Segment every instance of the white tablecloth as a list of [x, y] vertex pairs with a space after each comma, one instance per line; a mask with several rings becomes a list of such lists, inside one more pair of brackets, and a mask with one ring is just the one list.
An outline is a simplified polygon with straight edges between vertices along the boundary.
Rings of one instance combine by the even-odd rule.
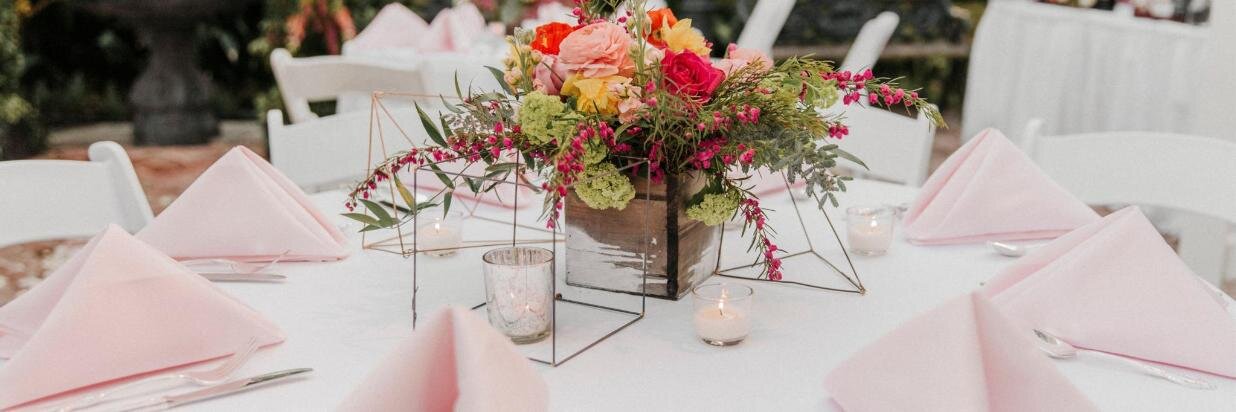
[[1018, 138], [1027, 121], [1036, 117], [1046, 119], [1043, 134], [1080, 133], [1098, 131], [1138, 130], [1190, 133], [1194, 128], [1198, 88], [1203, 86], [1198, 77], [1203, 47], [1209, 29], [1172, 22], [1122, 17], [1106, 11], [1081, 9], [1021, 1], [1004, 1], [991, 3], [981, 18], [972, 47], [963, 115], [963, 138], [969, 138], [985, 127], [996, 127]]
[[[792, 286], [747, 281], [755, 289], [754, 324], [750, 338], [736, 347], [720, 348], [705, 345], [696, 338], [691, 327], [691, 301], [647, 300], [647, 317], [557, 368], [537, 366], [551, 389], [551, 407], [558, 411], [829, 410], [823, 378], [834, 366], [912, 316], [977, 287], [1012, 259], [995, 255], [981, 245], [918, 247], [898, 239], [887, 256], [854, 259], [869, 293], [865, 296], [818, 291]], [[251, 392], [190, 405], [187, 409], [240, 411], [333, 410], [399, 341], [411, 333], [411, 263], [396, 255], [359, 248], [359, 242], [353, 242], [354, 255], [342, 262], [281, 264], [276, 268], [290, 277], [284, 284], [224, 284], [220, 286], [282, 327], [288, 335], [286, 343], [260, 351], [239, 373], [241, 377], [295, 366], [316, 368], [311, 377]], [[1087, 359], [1059, 362], [1059, 369], [1101, 408], [1112, 411], [1236, 411], [1236, 380], [1204, 375], [1221, 387], [1216, 391], [1190, 390], [1100, 361]], [[434, 308], [449, 303], [461, 306], [475, 305], [482, 296], [478, 250], [447, 258], [419, 257], [422, 319]], [[912, 199], [913, 189], [879, 182], [857, 180], [841, 198], [845, 205], [899, 203]], [[836, 282], [835, 276], [811, 269], [810, 260], [787, 260], [787, 278]], [[509, 230], [469, 222], [467, 239], [509, 237]], [[783, 248], [797, 248], [793, 223], [780, 213], [772, 218], [781, 232]], [[324, 212], [340, 211], [342, 193], [328, 192], [311, 196]], [[785, 195], [765, 198], [765, 204], [790, 214]], [[562, 321], [562, 341], [584, 327]], [[804, 204], [810, 227], [819, 228], [818, 214]], [[638, 306], [639, 298], [625, 295], [622, 303]], [[535, 219], [540, 211], [534, 208], [520, 216]], [[336, 217], [341, 226], [355, 227]], [[566, 297], [579, 297], [569, 290]]]
[[[899, 241], [887, 256], [854, 261], [871, 293], [865, 296], [823, 292], [791, 286], [755, 283], [755, 327], [749, 340], [734, 348], [713, 348], [697, 341], [690, 324], [691, 302], [649, 299], [646, 318], [557, 368], [542, 367], [555, 410], [818, 410], [826, 407], [827, 394], [822, 387], [823, 376], [845, 358], [914, 315], [976, 287], [1012, 260], [992, 254], [983, 246], [918, 247]], [[247, 372], [306, 366], [318, 369], [312, 379], [200, 405], [206, 409], [247, 410], [319, 410], [335, 406], [399, 339], [410, 334], [410, 262], [388, 253], [358, 250], [352, 258], [339, 263], [288, 265], [282, 268], [292, 279], [284, 285], [229, 284], [226, 288], [286, 329], [288, 342], [268, 351], [245, 368]], [[1185, 389], [1106, 364], [1084, 361], [1060, 363], [1061, 370], [1104, 410], [1236, 410], [1236, 381], [1208, 376], [1222, 386], [1220, 391], [1204, 392]], [[480, 259], [463, 253], [452, 259], [421, 258], [422, 308], [425, 313], [442, 304], [470, 305], [480, 302]], [[900, 203], [912, 199], [914, 191], [900, 186], [866, 181], [851, 185], [851, 192], [841, 197], [846, 204]], [[339, 210], [340, 194], [326, 193], [314, 196], [324, 211]], [[509, 232], [485, 230], [482, 224], [468, 227], [469, 239], [500, 237]], [[795, 247], [791, 222], [777, 222], [785, 240], [782, 247]], [[790, 277], [803, 278], [804, 261], [786, 261]], [[779, 209], [788, 212], [788, 203], [783, 195]], [[818, 280], [835, 281], [833, 276], [821, 273]], [[536, 210], [523, 214], [533, 220]], [[639, 302], [630, 296], [621, 303]]]

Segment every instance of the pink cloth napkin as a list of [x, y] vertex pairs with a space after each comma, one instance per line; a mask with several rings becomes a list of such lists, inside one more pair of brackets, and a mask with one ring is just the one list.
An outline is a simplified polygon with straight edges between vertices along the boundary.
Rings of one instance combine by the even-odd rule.
[[436, 313], [367, 377], [341, 406], [340, 411], [404, 411], [408, 412], [471, 411], [494, 411], [527, 412], [548, 410], [548, 388], [524, 356], [519, 354], [509, 339], [492, 328], [483, 320], [465, 309], [447, 308]]
[[429, 25], [418, 15], [400, 3], [390, 3], [382, 8], [370, 23], [354, 39], [349, 42], [349, 47], [356, 50], [367, 50], [397, 48], [416, 48], [419, 44], [423, 35], [427, 32]]
[[905, 216], [904, 227], [907, 240], [917, 244], [949, 244], [979, 242], [990, 240], [1009, 240], [1053, 238], [1098, 219], [1096, 213], [1048, 177], [1022, 152], [998, 130], [987, 128], [948, 158], [927, 180]]
[[476, 39], [485, 36], [491, 35], [485, 21], [484, 17], [476, 6], [471, 3], [463, 3], [452, 8], [441, 10], [434, 18], [427, 31], [419, 41], [417, 49], [424, 52], [466, 51]]
[[0, 356], [11, 360], [0, 369], [0, 410], [60, 393], [139, 374], [227, 356], [254, 336], [263, 346], [284, 341], [279, 328], [173, 260], [114, 225], [95, 237], [77, 254], [36, 287], [0, 309]]
[[1224, 300], [1216, 295], [1182, 262], [1137, 207], [1128, 207], [1053, 241], [1018, 260], [987, 284], [983, 291], [1008, 316], [1030, 327], [1045, 330], [1076, 346], [1189, 368], [1236, 378], [1236, 322], [1226, 310]]
[[1036, 348], [1030, 330], [1015, 327], [986, 299], [976, 294], [956, 298], [907, 322], [850, 358], [827, 376], [825, 385], [837, 404], [851, 412], [874, 411], [1097, 411], [1096, 407], [1057, 371], [1051, 360]]
[[321, 261], [342, 259], [348, 255], [343, 234], [316, 208], [296, 185], [262, 158], [246, 148], [239, 146], [230, 151], [208, 169], [173, 203], [136, 236], [178, 260], [220, 258], [244, 261], [267, 261], [288, 252], [282, 261]]

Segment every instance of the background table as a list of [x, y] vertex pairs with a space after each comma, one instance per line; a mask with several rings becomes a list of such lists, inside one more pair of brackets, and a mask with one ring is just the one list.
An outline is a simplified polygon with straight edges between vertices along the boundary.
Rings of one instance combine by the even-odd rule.
[[[887, 256], [854, 259], [869, 293], [865, 296], [817, 291], [793, 286], [748, 281], [755, 290], [753, 331], [745, 343], [722, 349], [705, 345], [695, 337], [691, 324], [691, 301], [648, 300], [646, 318], [557, 368], [537, 366], [549, 385], [552, 409], [561, 411], [684, 410], [831, 410], [822, 382], [825, 375], [846, 358], [911, 317], [977, 287], [1012, 260], [992, 253], [982, 245], [917, 247], [898, 239]], [[411, 262], [390, 253], [361, 249], [353, 242], [354, 255], [343, 262], [280, 264], [277, 270], [290, 276], [285, 284], [218, 284], [272, 320], [287, 332], [287, 342], [259, 352], [238, 374], [244, 376], [285, 368], [312, 367], [317, 370], [308, 378], [244, 394], [199, 403], [188, 409], [241, 411], [302, 410], [333, 410], [410, 330]], [[1221, 388], [1216, 391], [1194, 391], [1095, 360], [1059, 361], [1059, 369], [1101, 408], [1114, 411], [1236, 411], [1236, 381], [1205, 374]], [[471, 306], [481, 297], [480, 261], [462, 253], [453, 258], [419, 257], [423, 320], [431, 309], [448, 303]], [[856, 181], [841, 198], [843, 205], [898, 203], [913, 199], [913, 189], [871, 181]], [[787, 261], [787, 278], [836, 281], [835, 275], [812, 272], [801, 260]], [[342, 193], [328, 192], [312, 196], [322, 211], [341, 211]], [[780, 209], [774, 220], [791, 211], [785, 194], [765, 198], [765, 204]], [[466, 228], [468, 238], [498, 237], [511, 232], [491, 233], [480, 224]], [[794, 248], [792, 227], [777, 221], [783, 247]], [[819, 215], [804, 202], [804, 214]], [[522, 215], [535, 220], [536, 210]], [[355, 228], [336, 216], [339, 225]]]
[[1018, 139], [1027, 121], [1035, 117], [1045, 119], [1043, 133], [1047, 135], [1107, 131], [1132, 130], [1188, 133], [1193, 131], [1198, 107], [1199, 71], [1208, 28], [1172, 22], [1118, 16], [1111, 12], [1009, 0], [991, 3], [982, 16], [973, 41], [963, 113], [963, 139], [971, 137], [985, 127], [995, 127]]

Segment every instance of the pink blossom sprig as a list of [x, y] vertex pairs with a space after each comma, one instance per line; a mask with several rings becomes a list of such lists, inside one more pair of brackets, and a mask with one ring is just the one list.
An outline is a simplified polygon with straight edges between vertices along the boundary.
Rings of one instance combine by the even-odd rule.
[[747, 227], [754, 227], [753, 233], [756, 238], [754, 245], [764, 259], [764, 274], [771, 280], [778, 281], [782, 279], [782, 259], [776, 256], [778, 252], [782, 252], [771, 239], [771, 231], [766, 222], [767, 218], [766, 211], [760, 207], [758, 199], [751, 196], [742, 200], [740, 204], [740, 210], [746, 222]]

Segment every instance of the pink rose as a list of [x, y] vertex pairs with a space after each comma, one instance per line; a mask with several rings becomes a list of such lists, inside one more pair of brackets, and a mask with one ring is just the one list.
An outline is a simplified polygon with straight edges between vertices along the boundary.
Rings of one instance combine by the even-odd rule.
[[712, 66], [709, 61], [692, 52], [677, 53], [667, 50], [661, 63], [666, 89], [671, 93], [690, 96], [706, 101], [711, 98], [713, 92], [725, 78], [725, 72]]
[[758, 64], [761, 71], [773, 68], [773, 61], [765, 54], [758, 50], [738, 47], [735, 43], [728, 46], [726, 58], [717, 63], [717, 67], [725, 71], [727, 75], [731, 75], [738, 70], [743, 68], [750, 64]]
[[534, 67], [533, 74], [533, 85], [535, 89], [549, 95], [556, 95], [560, 94], [560, 90], [563, 83], [569, 74], [566, 68], [555, 55], [543, 55], [540, 62]]
[[587, 78], [593, 78], [617, 75], [629, 66], [634, 67], [629, 62], [630, 35], [619, 25], [604, 21], [591, 24], [576, 30], [560, 42], [558, 61], [568, 70]]

